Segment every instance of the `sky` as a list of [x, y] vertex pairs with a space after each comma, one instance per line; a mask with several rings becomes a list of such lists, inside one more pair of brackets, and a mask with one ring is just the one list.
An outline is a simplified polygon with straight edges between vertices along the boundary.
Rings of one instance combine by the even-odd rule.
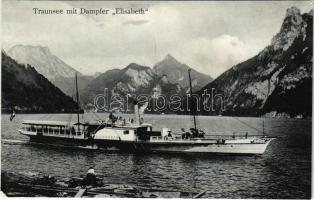
[[[301, 13], [308, 12], [314, 5], [309, 1], [226, 1], [202, 1], [194, 2], [190, 1], [178, 2], [173, 1], [149, 2], [135, 1], [137, 2], [83, 1], [2, 1], [2, 48], [7, 52], [12, 46], [20, 44], [50, 47], [51, 52], [71, 66], [84, 74], [92, 75], [97, 72], [103, 72], [115, 68], [123, 68], [133, 62], [138, 64], [152, 67], [169, 53], [180, 62], [186, 64], [200, 72], [207, 74], [215, 78], [231, 67], [255, 55], [269, 44], [273, 36], [279, 31], [286, 13], [287, 8], [294, 6], [300, 9]], [[97, 9], [101, 8], [113, 10], [120, 7], [125, 8], [143, 8], [148, 10], [144, 15], [137, 15], [37, 15], [33, 14], [33, 8], [46, 9], [58, 9], [69, 10], [75, 8]]]

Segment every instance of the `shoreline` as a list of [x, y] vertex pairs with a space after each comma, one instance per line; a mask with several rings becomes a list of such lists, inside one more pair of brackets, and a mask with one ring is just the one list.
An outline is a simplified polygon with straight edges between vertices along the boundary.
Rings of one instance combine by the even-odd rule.
[[[308, 118], [306, 117], [302, 118], [290, 117], [276, 117], [256, 116], [232, 116], [224, 115], [220, 116], [216, 115], [197, 115], [197, 117], [202, 118], [208, 117], [212, 117], [219, 118], [219, 117], [224, 118], [256, 118], [265, 119], [284, 120], [293, 120], [308, 121], [312, 121], [312, 118]], [[72, 112], [62, 112], [50, 113], [44, 112], [40, 113], [36, 112], [30, 113], [32, 112], [26, 112], [24, 113], [15, 113], [18, 115], [52, 115], [65, 114], [63, 115], [70, 114], [75, 115], [78, 113]], [[152, 114], [151, 113], [143, 115], [147, 117], [152, 116], [163, 116], [166, 118], [174, 116], [185, 118], [187, 118], [191, 117], [191, 115], [179, 114]], [[84, 114], [89, 115], [87, 114], [102, 115], [109, 115], [109, 113], [100, 113], [84, 112], [86, 113], [81, 113], [79, 114]], [[132, 113], [115, 113], [116, 115], [120, 115], [124, 116], [124, 115], [128, 116], [131, 115], [135, 115]], [[11, 114], [12, 113], [2, 112], [1, 115], [3, 115], [10, 116]]]

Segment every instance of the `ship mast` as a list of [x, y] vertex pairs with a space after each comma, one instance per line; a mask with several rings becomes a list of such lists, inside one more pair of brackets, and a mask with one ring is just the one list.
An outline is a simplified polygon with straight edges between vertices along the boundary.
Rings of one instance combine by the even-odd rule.
[[[190, 72], [191, 74], [191, 69], [188, 69], [189, 80], [190, 92], [190, 107], [192, 104], [192, 93], [193, 95], [192, 86], [191, 77]], [[196, 119], [195, 112], [193, 112], [192, 109], [190, 113], [193, 115], [193, 119], [195, 131], [197, 131]]]
[[79, 97], [78, 87], [77, 80], [77, 73], [76, 71], [75, 76], [76, 91], [77, 110], [77, 117], [78, 131], [79, 133], [80, 129], [79, 131], [80, 118], [79, 114], [80, 114]]

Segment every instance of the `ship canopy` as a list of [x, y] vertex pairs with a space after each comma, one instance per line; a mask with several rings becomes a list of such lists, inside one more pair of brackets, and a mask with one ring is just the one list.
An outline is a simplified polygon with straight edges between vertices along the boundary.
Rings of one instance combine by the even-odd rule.
[[22, 123], [25, 125], [37, 125], [54, 126], [65, 126], [82, 125], [86, 125], [82, 123], [77, 124], [79, 123], [76, 122], [72, 122], [62, 121], [50, 121], [34, 120], [26, 120]]

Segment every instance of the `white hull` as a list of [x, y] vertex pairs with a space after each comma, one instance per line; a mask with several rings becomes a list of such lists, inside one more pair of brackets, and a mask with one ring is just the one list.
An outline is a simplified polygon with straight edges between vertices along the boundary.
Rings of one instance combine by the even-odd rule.
[[213, 154], [263, 154], [270, 142], [273, 138], [258, 136], [252, 137], [236, 137], [223, 139], [224, 136], [205, 138], [185, 138], [178, 136], [173, 137], [162, 133], [158, 136], [141, 137], [139, 134], [139, 129], [143, 129], [143, 127], [105, 127], [96, 132], [93, 137], [87, 137], [88, 134], [75, 131], [71, 129], [62, 129], [62, 127], [47, 130], [46, 128], [38, 127], [19, 129], [21, 134], [29, 136], [32, 141], [42, 143], [66, 145], [97, 148], [109, 150], [113, 148], [126, 152], [135, 152], [146, 153], [153, 152], [176, 153], [190, 153]]
[[272, 139], [268, 138], [264, 140], [266, 142], [250, 143], [236, 143], [236, 139], [230, 143], [218, 144], [213, 141], [203, 141], [199, 142], [187, 141], [165, 141], [161, 142], [145, 141], [147, 142], [139, 141], [129, 141], [107, 140], [96, 140], [95, 143], [100, 147], [104, 147], [109, 144], [111, 144], [107, 147], [115, 147], [125, 152], [136, 152], [147, 153], [151, 152], [172, 153], [184, 153], [217, 154], [263, 154]]
[[154, 151], [165, 152], [179, 152], [194, 153], [223, 154], [263, 154], [265, 151], [270, 141], [265, 142], [267, 143], [255, 144], [248, 143], [230, 144], [213, 144], [203, 145], [197, 146], [199, 145], [194, 145], [186, 146], [184, 149], [180, 148], [172, 147], [159, 147], [157, 146], [151, 149]]

